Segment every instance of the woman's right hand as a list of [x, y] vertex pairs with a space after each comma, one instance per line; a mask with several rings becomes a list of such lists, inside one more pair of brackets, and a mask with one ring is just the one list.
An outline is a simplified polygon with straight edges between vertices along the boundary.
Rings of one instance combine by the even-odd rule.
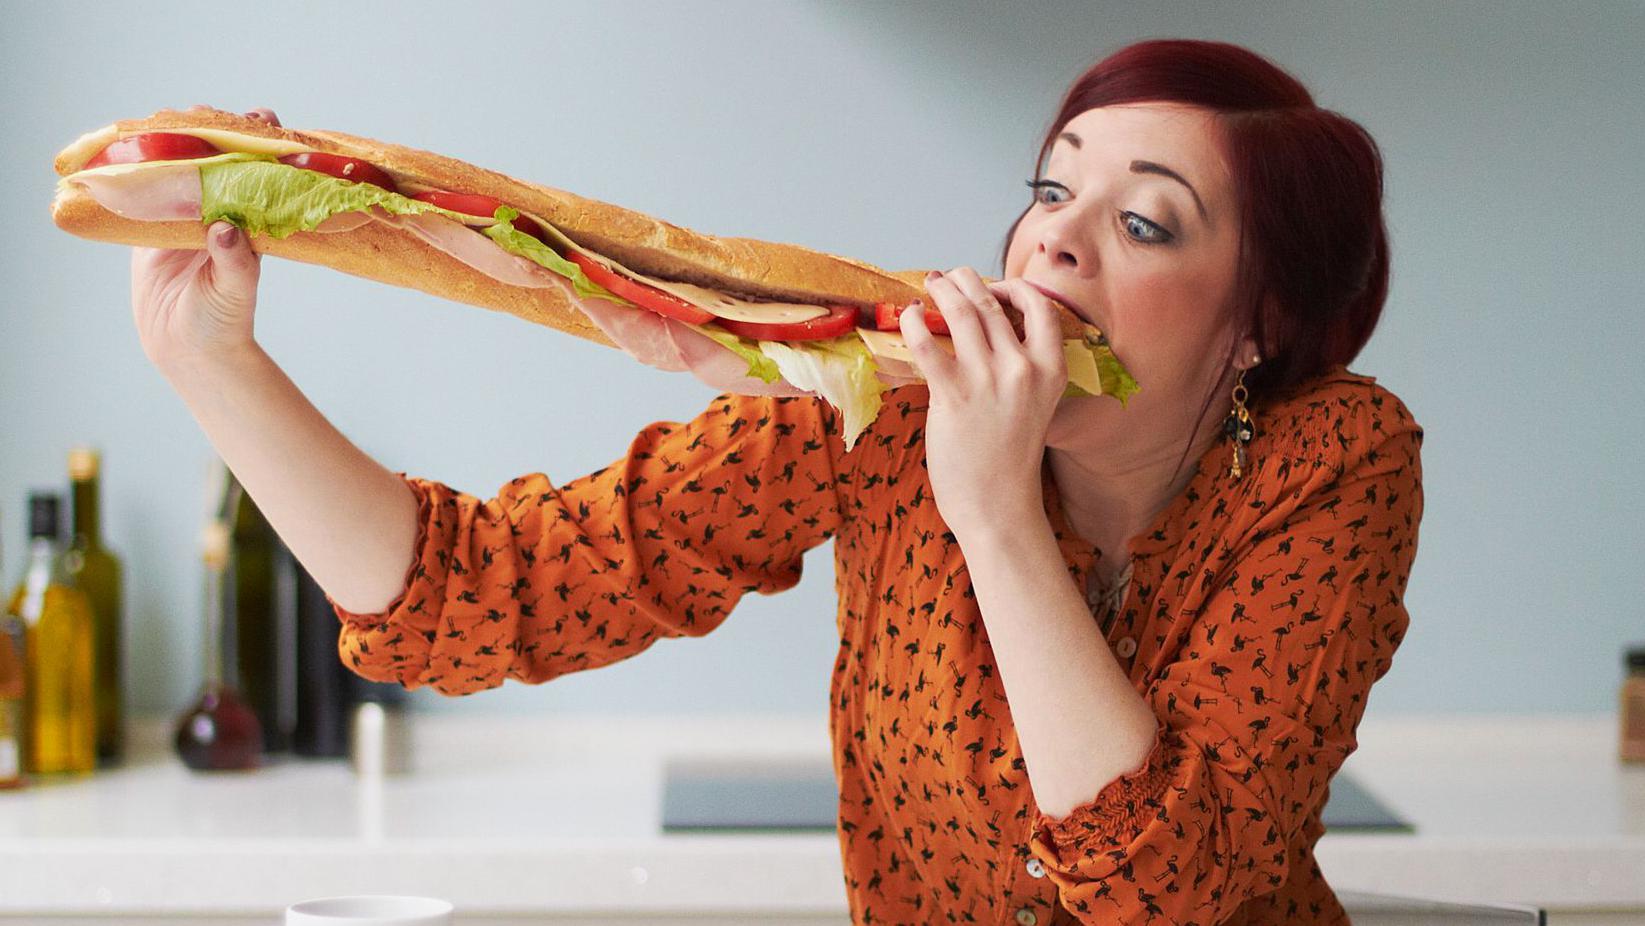
[[[253, 251], [245, 234], [228, 222], [218, 221], [207, 229], [205, 250], [133, 248], [131, 265], [133, 317], [145, 353], [157, 367], [216, 360], [254, 345], [253, 323], [261, 256]], [[246, 114], [279, 125], [279, 120], [271, 110], [259, 109]], [[189, 109], [206, 109], [198, 104]]]

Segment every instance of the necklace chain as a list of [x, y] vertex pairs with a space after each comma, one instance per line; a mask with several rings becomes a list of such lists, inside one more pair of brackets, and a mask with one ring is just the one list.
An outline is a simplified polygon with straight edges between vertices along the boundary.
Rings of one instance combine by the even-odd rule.
[[1098, 618], [1105, 632], [1123, 603], [1131, 578], [1133, 561], [1128, 559], [1125, 567], [1115, 578], [1111, 584], [1102, 582], [1094, 570], [1089, 574], [1087, 582], [1087, 599], [1094, 616]]

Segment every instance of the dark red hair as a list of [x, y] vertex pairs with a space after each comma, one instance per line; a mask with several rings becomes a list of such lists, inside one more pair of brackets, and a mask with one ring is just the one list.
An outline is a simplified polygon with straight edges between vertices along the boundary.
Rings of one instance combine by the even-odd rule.
[[[1382, 163], [1377, 145], [1361, 125], [1339, 114], [1318, 108], [1304, 86], [1268, 59], [1234, 44], [1195, 40], [1151, 40], [1128, 45], [1091, 67], [1072, 84], [1040, 149], [1036, 180], [1059, 133], [1072, 118], [1090, 109], [1123, 103], [1172, 102], [1205, 108], [1218, 114], [1221, 147], [1232, 176], [1240, 226], [1238, 268], [1231, 310], [1235, 333], [1249, 333], [1260, 347], [1263, 362], [1245, 375], [1253, 401], [1284, 392], [1336, 365], [1349, 363], [1369, 340], [1382, 311], [1388, 285], [1389, 253], [1382, 207]], [[1026, 208], [1007, 234], [1001, 254], [1002, 276], [1006, 251]], [[1225, 363], [1233, 365], [1232, 345]]]

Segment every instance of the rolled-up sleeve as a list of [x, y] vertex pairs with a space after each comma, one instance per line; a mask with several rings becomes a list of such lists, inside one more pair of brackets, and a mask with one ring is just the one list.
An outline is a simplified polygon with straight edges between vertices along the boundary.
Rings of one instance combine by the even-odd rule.
[[639, 653], [660, 637], [699, 636], [718, 628], [745, 592], [775, 593], [798, 584], [805, 551], [823, 543], [838, 529], [840, 516], [833, 461], [841, 449], [835, 412], [817, 399], [721, 395], [689, 423], [655, 422], [638, 433], [622, 459], [558, 488], [541, 472], [517, 477], [486, 501], [435, 481], [401, 475], [418, 499], [418, 532], [403, 591], [383, 612], [359, 615], [330, 602], [342, 622], [338, 652], [348, 668], [365, 678], [460, 695], [496, 687], [510, 677], [529, 684], [612, 663]]
[[1298, 476], [1276, 517], [1252, 530], [1206, 596], [1178, 656], [1149, 681], [1145, 693], [1160, 725], [1144, 762], [1061, 819], [1037, 813], [1030, 850], [1044, 863], [1065, 907], [1093, 923], [1219, 923], [1245, 901], [1281, 888], [1289, 870], [1288, 845], [1323, 803], [1329, 780], [1356, 746], [1355, 733], [1373, 683], [1386, 673], [1409, 622], [1403, 598], [1415, 551], [1422, 504], [1419, 452], [1422, 433], [1407, 417], [1397, 429], [1366, 423], [1355, 453], [1344, 453], [1341, 467], [1324, 478]]

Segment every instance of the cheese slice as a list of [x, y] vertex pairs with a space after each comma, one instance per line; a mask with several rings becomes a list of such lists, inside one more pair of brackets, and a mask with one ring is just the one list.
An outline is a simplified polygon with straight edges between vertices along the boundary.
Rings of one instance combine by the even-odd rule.
[[[872, 353], [912, 364], [915, 360], [911, 350], [900, 331], [882, 331], [858, 327], [857, 332]], [[933, 339], [938, 345], [952, 354], [957, 353], [951, 338], [938, 336]]]
[[128, 131], [120, 133], [121, 138], [156, 132], [186, 135], [199, 138], [227, 151], [234, 151], [275, 156], [305, 152], [313, 149], [299, 143], [283, 139], [273, 139], [218, 129], [202, 128], [172, 128], [141, 131]]
[[75, 172], [60, 180], [60, 186], [69, 179], [93, 176], [117, 176], [137, 171], [147, 170], [166, 165], [186, 164], [196, 166], [217, 163], [246, 160], [245, 153], [233, 151], [207, 157], [176, 160], [155, 160], [136, 162], [110, 164]]
[[1083, 389], [1094, 397], [1104, 394], [1094, 351], [1081, 339], [1068, 339], [1063, 342], [1068, 378], [1069, 382]]
[[767, 324], [802, 322], [826, 316], [831, 312], [827, 307], [796, 303], [747, 301], [702, 286], [659, 280], [631, 270], [611, 259], [578, 246], [548, 222], [533, 214], [522, 212], [524, 216], [542, 226], [555, 242], [567, 250], [577, 252], [626, 277], [671, 294], [718, 317], [738, 321]]
[[691, 284], [663, 281], [635, 275], [638, 280], [670, 293], [708, 311], [718, 317], [733, 320], [769, 324], [802, 322], [827, 316], [831, 311], [823, 306], [783, 302], [758, 302], [741, 299], [703, 287]]

